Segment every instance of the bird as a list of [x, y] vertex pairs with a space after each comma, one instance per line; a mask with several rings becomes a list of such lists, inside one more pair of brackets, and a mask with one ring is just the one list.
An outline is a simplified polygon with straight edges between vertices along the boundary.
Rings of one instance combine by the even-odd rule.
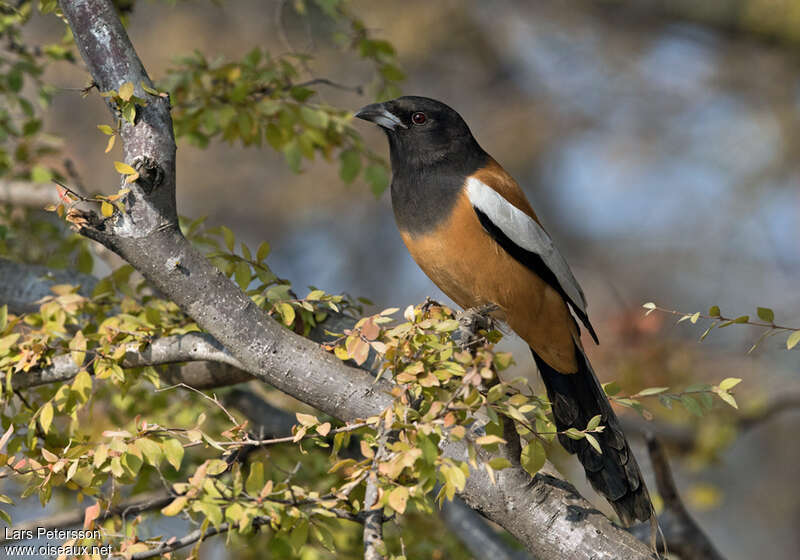
[[[390, 189], [393, 213], [402, 238], [412, 257], [424, 272], [450, 298], [464, 309], [495, 305], [500, 318], [528, 344], [546, 389], [560, 443], [569, 453], [577, 455], [593, 488], [608, 501], [625, 527], [651, 518], [653, 508], [645, 482], [618, 420], [590, 364], [580, 338], [579, 320], [597, 344], [598, 337], [588, 318], [586, 298], [581, 287], [515, 179], [479, 145], [462, 116], [443, 102], [420, 96], [405, 96], [384, 102], [370, 104], [357, 111], [354, 116], [378, 125], [388, 138], [392, 176]], [[564, 433], [571, 428], [585, 429], [590, 419], [599, 414], [604, 429], [595, 435], [602, 452], [598, 453], [586, 439], [572, 439]]]

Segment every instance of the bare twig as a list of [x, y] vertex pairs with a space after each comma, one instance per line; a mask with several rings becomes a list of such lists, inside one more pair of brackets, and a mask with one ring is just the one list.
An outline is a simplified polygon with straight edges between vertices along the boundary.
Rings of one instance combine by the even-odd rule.
[[[629, 433], [651, 434], [660, 440], [676, 448], [682, 452], [689, 452], [694, 448], [697, 441], [698, 431], [687, 425], [680, 425], [658, 420], [646, 421], [636, 414], [622, 415], [620, 420], [624, 430]], [[742, 432], [756, 428], [787, 411], [800, 409], [800, 392], [791, 392], [786, 394], [773, 396], [765, 405], [744, 411], [731, 419], [731, 424]]]
[[383, 560], [385, 557], [381, 552], [384, 546], [382, 529], [383, 521], [383, 511], [381, 507], [376, 507], [376, 503], [378, 499], [377, 473], [371, 472], [367, 479], [365, 496], [364, 501], [364, 525], [363, 534], [364, 560]]
[[678, 493], [664, 448], [656, 438], [651, 435], [646, 435], [647, 446], [658, 490], [672, 519], [669, 523], [662, 524], [667, 545], [670, 551], [677, 553], [682, 560], [725, 560], [687, 511]]

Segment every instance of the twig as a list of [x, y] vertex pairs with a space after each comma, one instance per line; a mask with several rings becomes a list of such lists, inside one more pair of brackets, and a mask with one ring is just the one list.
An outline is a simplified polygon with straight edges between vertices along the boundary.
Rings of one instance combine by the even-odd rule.
[[367, 479], [364, 503], [363, 519], [364, 527], [363, 532], [364, 554], [364, 560], [383, 560], [384, 556], [380, 551], [384, 545], [382, 533], [383, 517], [383, 510], [379, 507], [375, 507], [378, 497], [378, 493], [377, 476], [376, 472], [371, 472]]
[[706, 535], [687, 511], [681, 499], [676, 486], [665, 451], [659, 440], [650, 434], [646, 434], [645, 438], [658, 490], [664, 502], [666, 510], [676, 522], [664, 524], [664, 536], [668, 548], [684, 560], [724, 560], [723, 556], [717, 551]]
[[[225, 533], [239, 526], [235, 523], [233, 524], [225, 522], [216, 527], [213, 526], [204, 531], [198, 529], [189, 533], [178, 539], [149, 550], [135, 553], [131, 555], [116, 554], [111, 558], [118, 558], [128, 560], [143, 560], [151, 558], [160, 557], [164, 555], [186, 547], [215, 535]], [[252, 518], [252, 524], [254, 528], [270, 522], [270, 517], [262, 516]]]
[[154, 392], [162, 392], [178, 388], [184, 388], [200, 395], [204, 398], [210, 401], [223, 411], [234, 426], [238, 426], [238, 423], [234, 416], [227, 410], [217, 398], [216, 395], [210, 396], [203, 392], [182, 382], [170, 386], [158, 389]]
[[[632, 414], [620, 416], [620, 420], [624, 430], [628, 432], [638, 432], [644, 435], [648, 433], [676, 448], [683, 452], [691, 451], [696, 443], [698, 432], [690, 426], [680, 425], [657, 420], [651, 421], [645, 421], [637, 415]], [[771, 420], [783, 412], [800, 409], [800, 393], [790, 393], [775, 397], [763, 407], [735, 416], [732, 422], [733, 426], [742, 431], [751, 430]]]

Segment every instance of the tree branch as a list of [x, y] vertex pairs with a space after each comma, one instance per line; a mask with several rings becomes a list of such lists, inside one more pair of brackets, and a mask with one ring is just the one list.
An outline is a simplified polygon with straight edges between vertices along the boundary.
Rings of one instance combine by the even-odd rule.
[[[134, 83], [137, 96], [148, 99], [148, 105], [138, 111], [135, 125], [124, 122], [121, 132], [125, 161], [138, 167], [141, 177], [126, 196], [125, 210], [105, 219], [87, 214], [83, 234], [100, 242], [129, 262], [161, 293], [170, 298], [228, 350], [245, 371], [321, 411], [347, 422], [381, 413], [392, 402], [390, 381], [377, 381], [368, 373], [346, 365], [311, 341], [291, 333], [271, 319], [185, 240], [178, 229], [175, 205], [175, 147], [167, 100], [142, 92], [140, 83], [151, 84], [109, 0], [60, 0], [61, 8], [71, 27], [81, 55], [101, 90], [115, 89], [124, 82]], [[461, 494], [466, 503], [507, 529], [536, 556], [551, 558], [640, 559], [651, 558], [647, 547], [613, 524], [581, 498], [572, 486], [549, 474], [541, 473], [532, 479], [518, 466], [500, 471], [494, 484], [484, 467], [488, 457], [480, 456]], [[467, 443], [446, 441], [441, 448], [446, 456], [462, 461], [469, 460]]]
[[384, 546], [382, 529], [383, 521], [383, 508], [374, 506], [378, 499], [378, 493], [377, 476], [375, 472], [371, 472], [367, 479], [364, 503], [363, 536], [364, 556], [364, 560], [384, 560], [385, 556], [380, 551]]
[[0, 204], [8, 204], [17, 207], [28, 207], [41, 209], [50, 204], [58, 204], [59, 198], [56, 188], [50, 183], [34, 183], [27, 181], [18, 181], [0, 180]]
[[[719, 553], [703, 531], [687, 511], [681, 499], [674, 481], [665, 450], [658, 439], [648, 433], [645, 437], [658, 491], [664, 501], [665, 511], [659, 518], [659, 523], [662, 529], [669, 551], [676, 554], [683, 560], [724, 560], [723, 556]], [[636, 526], [636, 533], [641, 532], [643, 537], [648, 531], [646, 525]]]
[[[139, 495], [106, 509], [96, 518], [96, 522], [101, 522], [111, 517], [120, 516], [124, 518], [137, 515], [143, 512], [161, 508], [171, 502], [175, 498], [165, 491], [161, 490]], [[35, 535], [39, 528], [55, 529], [79, 526], [84, 522], [85, 508], [80, 508], [14, 525], [13, 530], [19, 532], [15, 534], [23, 534], [30, 529]], [[5, 544], [22, 540], [19, 538], [10, 538], [0, 537], [0, 544]]]
[[18, 263], [4, 258], [0, 258], [0, 305], [7, 304], [9, 312], [19, 314], [30, 312], [37, 309], [36, 301], [46, 296], [53, 295], [50, 288], [57, 284], [67, 284], [80, 285], [79, 292], [84, 295], [89, 295], [98, 281], [93, 277], [72, 271], [51, 269], [44, 266]]
[[[228, 385], [252, 379], [252, 376], [241, 370], [239, 362], [208, 333], [189, 333], [152, 340], [142, 351], [137, 350], [138, 344], [132, 342], [123, 359], [122, 366], [126, 368], [153, 366], [183, 362], [198, 361], [213, 362], [224, 366], [224, 380]], [[69, 354], [54, 356], [51, 366], [25, 373], [15, 374], [12, 379], [13, 389], [23, 389], [56, 382], [63, 382], [75, 377], [80, 370], [86, 367], [86, 363], [80, 366], [75, 363]], [[202, 379], [204, 373], [211, 372], [210, 368], [182, 368], [179, 374], [182, 382], [197, 388], [191, 374], [195, 373], [199, 377], [197, 385], [203, 387], [207, 385]], [[168, 382], [176, 381], [175, 376], [167, 377]], [[87, 356], [87, 363], [92, 358]]]

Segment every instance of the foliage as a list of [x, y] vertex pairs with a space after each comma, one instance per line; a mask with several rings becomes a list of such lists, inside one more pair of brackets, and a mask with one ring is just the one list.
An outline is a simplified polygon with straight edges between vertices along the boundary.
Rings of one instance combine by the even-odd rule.
[[701, 319], [708, 320], [710, 324], [700, 336], [700, 340], [704, 340], [713, 329], [720, 329], [737, 324], [745, 324], [759, 328], [762, 332], [749, 349], [748, 353], [754, 351], [763, 341], [772, 336], [789, 333], [785, 343], [787, 349], [791, 351], [800, 341], [800, 327], [784, 326], [775, 323], [775, 314], [773, 309], [765, 307], [757, 307], [757, 313], [758, 321], [752, 320], [748, 314], [735, 317], [728, 317], [722, 314], [719, 306], [712, 306], [706, 315], [700, 312], [686, 313], [659, 307], [651, 302], [643, 304], [647, 314], [657, 311], [674, 315], [679, 317], [678, 323], [686, 321], [695, 324]]
[[[346, 558], [359, 556], [358, 524], [364, 509], [365, 483], [372, 477], [378, 485], [378, 505], [392, 522], [386, 542], [394, 557], [430, 557], [432, 547], [445, 557], [464, 557], [464, 551], [441, 530], [426, 539], [408, 539], [430, 525], [435, 507], [462, 490], [479, 454], [493, 454], [485, 467], [491, 477], [512, 464], [504, 454], [505, 437], [514, 431], [522, 438], [521, 465], [533, 475], [543, 466], [557, 434], [546, 399], [518, 382], [497, 377], [513, 363], [509, 354], [495, 350], [502, 333], [489, 328], [465, 347], [452, 336], [461, 326], [452, 310], [432, 302], [408, 307], [396, 321], [396, 308], [364, 317], [327, 346], [338, 357], [360, 365], [376, 354], [382, 363], [380, 374], [394, 381], [393, 404], [378, 415], [343, 424], [301, 408], [291, 436], [266, 439], [248, 429], [247, 422], [227, 409], [218, 396], [161, 386], [169, 365], [130, 366], [129, 357], [146, 351], [152, 342], [201, 330], [175, 304], [161, 298], [126, 264], [99, 281], [90, 295], [81, 295], [76, 286], [60, 285], [31, 312], [19, 317], [0, 307], [0, 424], [0, 478], [11, 478], [20, 498], [0, 494], [0, 517], [10, 524], [10, 506], [35, 495], [44, 506], [58, 496], [85, 509], [85, 527], [102, 527], [106, 541], [126, 555], [168, 545], [163, 538], [148, 538], [145, 519], [178, 516], [204, 532], [215, 527], [244, 555], [259, 531], [270, 536], [259, 557]], [[216, 140], [279, 151], [294, 172], [318, 155], [338, 163], [341, 180], [352, 183], [361, 173], [376, 194], [387, 188], [387, 164], [366, 148], [346, 111], [315, 100], [316, 87], [340, 87], [327, 79], [305, 78], [309, 57], [254, 49], [233, 61], [222, 61], [198, 52], [180, 58], [155, 89], [129, 82], [98, 94], [117, 111], [115, 122], [97, 125], [112, 150], [124, 122], [132, 123], [154, 96], [170, 96], [176, 136], [203, 147]], [[75, 61], [70, 36], [36, 49], [21, 43], [21, 31], [34, 9], [31, 1], [11, 7], [0, 2], [0, 36], [11, 44], [11, 56], [0, 61], [0, 177], [66, 183], [66, 174], [51, 164], [57, 142], [41, 132], [41, 114], [54, 90], [40, 79], [48, 63]], [[305, 336], [333, 311], [361, 315], [362, 309], [350, 298], [313, 288], [303, 297], [269, 268], [269, 243], [251, 249], [224, 226], [206, 226], [203, 219], [182, 219], [181, 228], [225, 276], [231, 279], [258, 305], [287, 328]], [[92, 273], [94, 260], [86, 240], [67, 232], [57, 217], [79, 226], [78, 204], [94, 204], [106, 218], [124, 210], [126, 185], [139, 177], [135, 167], [116, 161], [123, 188], [111, 195], [86, 195], [65, 185], [51, 215], [5, 207], [0, 215], [0, 255]], [[334, 40], [344, 51], [373, 65], [376, 78], [369, 88], [377, 99], [393, 96], [403, 75], [395, 64], [393, 46], [371, 35], [341, 0], [299, 1], [293, 7], [300, 15], [328, 18]], [[713, 395], [736, 407], [732, 389], [740, 380], [728, 377], [717, 385], [693, 385], [675, 393], [658, 386], [624, 397], [612, 383], [604, 387], [614, 401], [652, 419], [646, 400], [655, 397], [667, 409], [677, 403], [696, 416], [713, 408]], [[163, 488], [172, 499], [159, 510], [127, 520], [102, 514], [111, 506], [153, 488]], [[25, 379], [68, 355], [77, 370], [61, 383], [28, 388]], [[583, 428], [566, 430], [566, 435], [600, 448], [594, 436], [604, 428], [598, 415]], [[445, 439], [466, 441], [470, 454], [464, 462], [442, 456], [439, 445]], [[50, 0], [37, 3], [42, 14], [57, 11], [57, 3]], [[133, 3], [116, 3], [127, 14]]]

